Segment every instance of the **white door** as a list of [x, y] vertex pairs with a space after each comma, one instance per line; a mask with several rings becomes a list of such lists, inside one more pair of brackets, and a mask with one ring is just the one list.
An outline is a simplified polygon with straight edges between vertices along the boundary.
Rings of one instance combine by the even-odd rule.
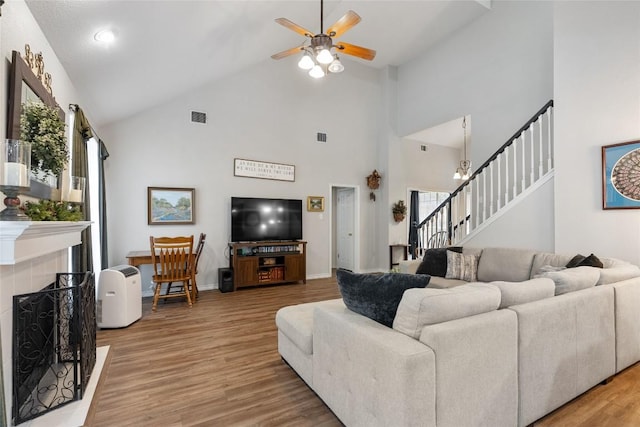
[[337, 199], [336, 208], [336, 233], [337, 243], [336, 247], [337, 255], [337, 267], [351, 270], [355, 270], [354, 265], [355, 235], [354, 228], [355, 222], [354, 218], [355, 206], [355, 192], [353, 188], [338, 188], [336, 192]]

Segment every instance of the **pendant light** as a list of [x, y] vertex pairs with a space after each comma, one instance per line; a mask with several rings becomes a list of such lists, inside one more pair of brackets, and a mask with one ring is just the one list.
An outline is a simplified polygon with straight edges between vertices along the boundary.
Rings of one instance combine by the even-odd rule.
[[460, 180], [460, 179], [465, 180], [469, 179], [470, 175], [471, 161], [467, 159], [466, 129], [466, 115], [462, 120], [463, 136], [464, 160], [460, 160], [459, 166], [456, 170], [454, 174], [453, 179]]

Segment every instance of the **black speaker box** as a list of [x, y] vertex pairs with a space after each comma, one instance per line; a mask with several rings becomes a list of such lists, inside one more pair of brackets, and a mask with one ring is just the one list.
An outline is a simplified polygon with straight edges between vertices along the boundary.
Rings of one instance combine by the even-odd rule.
[[218, 277], [219, 289], [221, 293], [230, 292], [234, 291], [233, 278], [233, 270], [230, 268], [218, 268]]

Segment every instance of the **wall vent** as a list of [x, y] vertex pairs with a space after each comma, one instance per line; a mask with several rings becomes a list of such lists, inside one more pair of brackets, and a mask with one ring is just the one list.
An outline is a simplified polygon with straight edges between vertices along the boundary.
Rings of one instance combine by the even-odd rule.
[[326, 143], [327, 139], [327, 134], [325, 133], [318, 132], [317, 135], [317, 142]]
[[199, 123], [206, 124], [207, 116], [206, 118], [206, 113], [203, 112], [191, 111], [191, 121], [195, 123]]

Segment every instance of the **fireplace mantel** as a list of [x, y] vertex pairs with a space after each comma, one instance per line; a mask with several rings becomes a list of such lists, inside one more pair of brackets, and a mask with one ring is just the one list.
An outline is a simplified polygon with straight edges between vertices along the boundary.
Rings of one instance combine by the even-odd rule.
[[81, 243], [81, 232], [90, 225], [91, 221], [0, 221], [0, 265], [12, 265], [64, 249]]

